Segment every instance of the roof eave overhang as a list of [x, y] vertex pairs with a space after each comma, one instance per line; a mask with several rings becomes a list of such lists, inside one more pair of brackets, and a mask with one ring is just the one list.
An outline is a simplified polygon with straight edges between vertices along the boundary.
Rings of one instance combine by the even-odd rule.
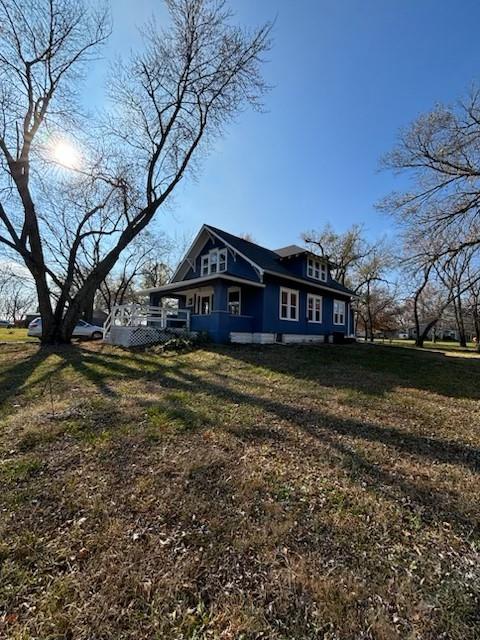
[[341, 295], [352, 298], [358, 298], [359, 296], [353, 292], [347, 291], [342, 291], [328, 286], [324, 284], [311, 282], [304, 279], [298, 278], [273, 271], [265, 270], [265, 273], [279, 278], [283, 278], [300, 283], [305, 285], [332, 292]]
[[169, 284], [159, 287], [146, 289], [139, 291], [139, 295], [148, 295], [152, 293], [166, 293], [176, 291], [174, 290], [186, 289], [207, 283], [219, 279], [224, 279], [233, 282], [261, 288], [265, 288], [265, 284], [251, 280], [230, 275], [226, 273], [218, 273], [212, 275], [169, 283]]

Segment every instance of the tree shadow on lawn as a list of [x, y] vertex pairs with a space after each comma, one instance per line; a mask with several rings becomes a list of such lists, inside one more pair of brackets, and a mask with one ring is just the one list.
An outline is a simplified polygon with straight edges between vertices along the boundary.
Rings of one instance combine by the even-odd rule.
[[[458, 508], [458, 496], [448, 494], [431, 486], [424, 488], [413, 481], [409, 471], [388, 471], [384, 465], [371, 463], [362, 454], [355, 443], [380, 443], [388, 447], [393, 459], [397, 458], [402, 464], [408, 455], [414, 467], [426, 469], [426, 465], [448, 464], [454, 465], [476, 474], [480, 472], [480, 449], [468, 445], [431, 437], [427, 437], [386, 425], [340, 418], [318, 410], [303, 412], [293, 406], [274, 400], [242, 392], [201, 379], [185, 370], [175, 372], [175, 389], [181, 391], [196, 391], [209, 394], [213, 397], [242, 405], [248, 405], [272, 415], [276, 421], [286, 421], [340, 454], [343, 464], [358, 484], [365, 481], [376, 490], [381, 483], [389, 489], [392, 499], [398, 500], [398, 495], [404, 496], [421, 508], [427, 510], [432, 520], [447, 519], [460, 530], [478, 533], [479, 521]], [[264, 423], [258, 427], [254, 424], [242, 425], [228, 431], [244, 441], [263, 443], [268, 440], [273, 444], [286, 444], [284, 435], [273, 435], [271, 428], [266, 431]], [[313, 454], [307, 446], [304, 452], [306, 456]], [[160, 397], [157, 406], [164, 406]], [[291, 446], [300, 446], [296, 440]], [[170, 406], [165, 404], [166, 410], [171, 410]], [[352, 465], [357, 470], [351, 473]], [[144, 406], [152, 405], [148, 401]], [[351, 446], [345, 445], [350, 440]]]
[[247, 346], [216, 347], [212, 349], [245, 364], [317, 383], [324, 387], [347, 388], [370, 395], [381, 396], [398, 386], [410, 387], [454, 398], [480, 399], [480, 359], [453, 358], [441, 353], [376, 345], [358, 344], [354, 345], [262, 346], [253, 349]]
[[[468, 518], [455, 508], [455, 500], [434, 489], [423, 492], [413, 483], [366, 461], [356, 449], [353, 455], [350, 448], [345, 449], [345, 437], [352, 443], [381, 443], [400, 456], [410, 455], [415, 464], [452, 464], [478, 474], [480, 467], [480, 450], [470, 445], [422, 435], [385, 424], [341, 418], [314, 407], [305, 412], [296, 405], [233, 388], [226, 381], [216, 382], [207, 379], [200, 368], [191, 371], [186, 361], [170, 360], [160, 361], [158, 356], [86, 349], [82, 347], [70, 347], [62, 349], [40, 349], [2, 372], [0, 379], [1, 399], [3, 403], [11, 396], [35, 386], [39, 387], [67, 366], [94, 385], [101, 394], [114, 398], [118, 396], [113, 385], [117, 379], [152, 380], [166, 390], [179, 392], [175, 398], [166, 401], [160, 393], [157, 406], [175, 419], [179, 416], [185, 423], [192, 421], [194, 429], [205, 426], [205, 406], [192, 404], [182, 407], [189, 394], [203, 394], [211, 398], [212, 403], [223, 401], [253, 408], [269, 414], [275, 419], [299, 428], [322, 443], [337, 450], [347, 461], [356, 455], [358, 468], [363, 468], [366, 475], [378, 477], [382, 474], [381, 481], [415, 499], [417, 503], [438, 514], [442, 513], [462, 526], [478, 527], [476, 522], [467, 522]], [[265, 352], [267, 357], [254, 357], [252, 350], [214, 350], [232, 357], [238, 356], [245, 362], [284, 373], [298, 374], [298, 356], [306, 357], [303, 351], [286, 351], [274, 348]], [[260, 426], [255, 424], [239, 425], [238, 436], [244, 440], [282, 442], [284, 434], [274, 434], [264, 423]], [[31, 381], [27, 380], [37, 368], [44, 366], [51, 354], [59, 358], [52, 367], [48, 367]], [[324, 353], [322, 349], [313, 349], [311, 357], [318, 361]], [[303, 375], [313, 375], [314, 361], [306, 367]], [[146, 408], [153, 405], [140, 400], [138, 405]], [[326, 359], [334, 359], [336, 351], [332, 349]], [[343, 355], [341, 367], [350, 362]], [[296, 356], [288, 361], [285, 356], [289, 353]], [[328, 372], [328, 361], [321, 366]], [[354, 361], [359, 358], [359, 352], [354, 354]], [[318, 380], [318, 371], [313, 380]], [[322, 386], [326, 381], [321, 377]]]
[[[227, 382], [216, 383], [202, 377], [202, 369], [197, 367], [198, 373], [192, 373], [186, 362], [164, 363], [156, 356], [147, 354], [117, 353], [92, 350], [74, 346], [57, 349], [40, 349], [29, 357], [3, 371], [0, 377], [0, 398], [3, 402], [11, 395], [35, 385], [39, 386], [67, 366], [97, 387], [99, 392], [108, 396], [118, 396], [117, 392], [108, 382], [120, 379], [151, 380], [161, 383], [162, 388], [190, 393], [195, 392], [206, 393], [214, 399], [219, 398], [235, 403], [251, 405], [301, 426], [310, 425], [331, 430], [339, 435], [385, 444], [401, 452], [436, 462], [462, 465], [477, 473], [480, 469], [480, 450], [472, 446], [421, 435], [386, 425], [381, 426], [366, 421], [346, 420], [312, 409], [304, 416], [295, 404], [287, 404], [274, 399], [253, 395], [228, 386]], [[269, 366], [280, 372], [290, 373], [297, 372], [297, 367], [292, 368], [292, 360], [285, 360], [285, 352], [268, 349]], [[30, 382], [25, 383], [35, 370], [46, 362], [52, 354], [61, 359]], [[240, 355], [244, 361], [258, 365], [252, 352], [241, 349], [233, 351], [235, 356]], [[276, 360], [271, 363], [273, 350]], [[320, 376], [322, 387], [326, 381]], [[227, 354], [232, 357], [232, 351], [228, 350]], [[173, 409], [170, 403], [166, 410]], [[12, 382], [4, 386], [7, 379]], [[318, 372], [313, 379], [318, 380]]]
[[[76, 386], [83, 379], [93, 385], [101, 394], [115, 398], [119, 395], [115, 388], [115, 382], [119, 380], [132, 380], [156, 378], [160, 368], [158, 357], [140, 353], [123, 352], [115, 353], [100, 347], [99, 351], [77, 344], [61, 347], [40, 347], [26, 353], [18, 362], [0, 369], [0, 408], [11, 398], [35, 390], [50, 394], [50, 384], [54, 395], [58, 393], [58, 388], [70, 385]], [[80, 378], [69, 380], [63, 375], [68, 368]], [[179, 368], [182, 363], [176, 363], [174, 367]]]
[[[172, 560], [170, 547], [161, 555], [162, 546], [155, 543], [157, 521], [149, 508], [160, 510], [158, 521], [174, 532], [189, 529], [183, 540], [190, 553], [184, 553], [185, 563], [197, 550], [204, 554], [204, 562], [191, 568], [180, 564], [180, 574], [188, 586], [174, 592], [172, 598], [185, 595], [188, 604], [195, 608], [198, 595], [207, 603], [219, 598], [232, 577], [241, 571], [241, 562], [249, 553], [260, 566], [264, 560], [260, 550], [265, 538], [256, 539], [253, 532], [278, 521], [278, 538], [271, 543], [280, 545], [285, 541], [300, 553], [320, 554], [317, 533], [306, 533], [301, 542], [297, 538], [297, 528], [281, 528], [283, 512], [245, 527], [244, 547], [231, 551], [233, 541], [242, 542], [242, 529], [238, 523], [238, 505], [232, 500], [238, 463], [239, 474], [245, 472], [241, 460], [243, 448], [257, 444], [277, 449], [290, 449], [300, 465], [303, 458], [310, 461], [309, 469], [331, 452], [335, 464], [356, 486], [366, 487], [374, 496], [398, 506], [402, 515], [420, 512], [425, 522], [439, 529], [446, 523], [465, 541], [479, 534], [476, 504], [461, 494], [461, 485], [446, 492], [434, 484], [437, 471], [433, 465], [448, 463], [478, 475], [480, 467], [480, 450], [469, 445], [421, 435], [386, 424], [334, 416], [316, 405], [307, 411], [282, 397], [269, 395], [266, 386], [247, 390], [235, 388], [236, 369], [227, 378], [191, 362], [148, 355], [69, 346], [66, 350], [40, 350], [2, 372], [0, 383], [10, 377], [24, 385], [20, 390], [44, 383], [48, 375], [55, 375], [67, 366], [112, 400], [120, 396], [112, 385], [119, 380], [155, 381], [159, 400], [136, 399], [140, 412], [154, 406], [167, 415], [194, 423], [192, 434], [183, 430], [181, 439], [171, 441], [170, 450], [181, 449], [184, 460], [177, 471], [163, 441], [135, 441], [112, 439], [108, 455], [98, 455], [94, 465], [106, 475], [105, 496], [117, 496], [116, 489], [133, 487], [134, 480], [153, 477], [154, 486], [146, 485], [146, 498], [156, 495], [155, 508], [136, 500], [132, 511], [129, 491], [115, 507], [115, 517], [123, 518], [129, 526], [146, 533], [136, 546], [125, 547], [140, 565], [149, 570], [147, 549], [160, 563]], [[201, 397], [217, 404], [219, 417], [223, 408], [234, 403], [262, 416], [262, 422], [243, 417], [229, 419], [225, 425], [214, 419], [206, 423]], [[278, 348], [278, 359], [269, 365], [248, 355], [240, 360], [252, 365], [295, 376], [301, 351]], [[205, 427], [223, 430], [236, 437], [238, 444], [209, 446], [197, 433]], [[339, 556], [344, 558], [357, 553], [356, 547], [339, 531]], [[308, 377], [323, 386], [329, 363], [322, 363], [321, 374], [313, 375], [314, 361], [308, 368]], [[29, 382], [29, 377], [36, 368], [42, 367], [52, 353], [60, 359]], [[395, 531], [386, 524], [372, 521], [371, 531], [388, 529], [388, 540], [395, 542]], [[375, 449], [365, 450], [369, 443], [380, 443], [388, 448], [376, 464]], [[61, 474], [53, 474], [56, 494], [61, 495], [65, 478]], [[422, 468], [426, 473], [431, 466], [433, 474], [425, 481], [415, 475]], [[213, 353], [236, 357], [236, 350], [213, 349]], [[258, 585], [241, 582], [242, 587], [253, 595]], [[155, 470], [155, 475], [140, 468], [140, 458]], [[340, 568], [348, 577], [357, 567]], [[245, 502], [255, 490], [247, 484]], [[335, 543], [337, 534], [333, 526], [328, 535]], [[101, 518], [91, 518], [95, 526], [101, 527]], [[315, 349], [315, 358], [321, 359], [322, 349]], [[293, 611], [284, 616], [287, 628]], [[294, 354], [295, 359], [285, 362], [287, 353]], [[343, 357], [335, 366], [343, 367], [346, 361]], [[103, 587], [100, 578], [96, 587], [100, 593]], [[331, 550], [327, 547], [323, 553], [328, 559]], [[111, 604], [118, 604], [116, 591]], [[215, 541], [221, 544], [221, 554], [215, 546]], [[201, 516], [193, 522], [191, 513]], [[393, 464], [385, 462], [389, 454]], [[413, 464], [408, 468], [409, 456]]]

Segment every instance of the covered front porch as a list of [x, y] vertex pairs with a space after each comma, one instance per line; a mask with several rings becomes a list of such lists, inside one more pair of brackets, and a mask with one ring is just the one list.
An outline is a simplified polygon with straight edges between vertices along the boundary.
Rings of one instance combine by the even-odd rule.
[[132, 347], [164, 342], [176, 335], [190, 335], [190, 312], [185, 309], [175, 309], [147, 304], [125, 304], [114, 306], [103, 325], [104, 333], [103, 340], [111, 344], [127, 347]]
[[189, 316], [189, 327], [191, 332], [197, 333], [205, 333], [215, 342], [229, 342], [231, 332], [251, 332], [256, 330], [256, 324], [261, 306], [261, 294], [263, 285], [238, 278], [225, 276], [214, 278], [198, 278], [168, 285], [150, 291], [150, 304], [162, 308], [166, 301], [176, 300], [178, 313], [187, 312]]

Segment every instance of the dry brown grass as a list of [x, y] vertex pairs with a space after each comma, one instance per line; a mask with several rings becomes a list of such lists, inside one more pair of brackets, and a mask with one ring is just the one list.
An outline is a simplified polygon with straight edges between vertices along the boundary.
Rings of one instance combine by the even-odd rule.
[[480, 637], [479, 594], [479, 541], [480, 361], [378, 346], [237, 348], [204, 349], [181, 355], [133, 354], [98, 344], [46, 351], [29, 344], [5, 346], [0, 354], [0, 636], [15, 639], [255, 639], [472, 639]]

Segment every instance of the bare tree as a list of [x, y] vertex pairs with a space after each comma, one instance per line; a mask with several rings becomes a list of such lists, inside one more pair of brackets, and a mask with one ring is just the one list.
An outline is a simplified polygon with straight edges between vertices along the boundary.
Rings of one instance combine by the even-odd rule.
[[395, 259], [391, 248], [384, 238], [373, 241], [366, 240], [364, 229], [361, 225], [353, 225], [343, 233], [338, 233], [328, 223], [319, 231], [310, 231], [302, 234], [303, 241], [317, 253], [330, 261], [333, 277], [342, 284], [351, 288], [357, 296], [354, 306], [356, 312], [357, 326], [360, 324], [365, 333], [365, 337], [373, 341], [375, 332], [388, 324], [386, 318], [396, 306], [396, 288], [390, 280], [389, 275], [395, 263]]
[[472, 282], [468, 266], [480, 249], [480, 93], [474, 90], [466, 100], [453, 106], [438, 106], [431, 112], [421, 116], [409, 127], [400, 134], [397, 146], [382, 160], [385, 166], [410, 177], [410, 189], [387, 197], [379, 206], [396, 218], [407, 249], [406, 271], [416, 285], [412, 295], [416, 329], [416, 344], [422, 347], [426, 337], [435, 327], [444, 313], [453, 310], [460, 337], [460, 344], [466, 345], [465, 311], [464, 306], [465, 295]]
[[480, 353], [480, 278], [471, 278], [472, 283], [467, 291], [466, 300], [466, 308], [472, 319], [475, 336], [475, 341], [476, 351]]
[[450, 255], [445, 249], [448, 242], [441, 235], [433, 239], [426, 236], [417, 237], [414, 245], [410, 234], [412, 230], [408, 229], [405, 239], [405, 248], [402, 263], [403, 279], [411, 284], [411, 300], [415, 325], [416, 346], [423, 347], [425, 340], [432, 331], [435, 337], [435, 327], [447, 311], [452, 307], [459, 331], [461, 345], [466, 346], [465, 325], [465, 296], [477, 283], [480, 277], [480, 272], [474, 267], [477, 253], [472, 247], [466, 247]]
[[[33, 0], [25, 6], [16, 0], [0, 0], [0, 150], [2, 154], [0, 196], [0, 241], [19, 254], [35, 280], [42, 322], [42, 342], [68, 342], [78, 319], [116, 263], [124, 250], [150, 223], [187, 173], [196, 167], [202, 154], [246, 103], [257, 107], [266, 86], [259, 71], [263, 55], [269, 46], [269, 24], [251, 33], [231, 25], [231, 14], [220, 0], [165, 0], [170, 16], [170, 30], [157, 28], [154, 22], [143, 31], [144, 50], [114, 69], [109, 87], [112, 103], [110, 115], [90, 139], [76, 103], [79, 75], [87, 62], [91, 61], [110, 32], [107, 11], [96, 11], [79, 0]], [[84, 146], [83, 165], [58, 174], [50, 170], [55, 161], [48, 152], [50, 142], [67, 134], [80, 139]], [[88, 258], [94, 252], [94, 268], [88, 267]]]
[[451, 301], [459, 336], [459, 344], [463, 347], [467, 347], [467, 341], [465, 321], [465, 309], [464, 300], [466, 292], [473, 286], [471, 278], [475, 279], [470, 268], [475, 255], [475, 248], [468, 246], [450, 256], [443, 257], [433, 264], [439, 279], [444, 286], [446, 290], [449, 302]]
[[139, 290], [145, 288], [160, 286], [166, 283], [171, 275], [172, 269], [169, 263], [172, 250], [172, 241], [160, 234], [155, 235], [147, 231], [137, 236], [122, 255], [116, 266], [100, 285], [97, 294], [97, 301], [102, 308], [110, 312], [113, 306], [121, 304], [139, 302], [141, 298]]
[[348, 230], [343, 233], [338, 233], [328, 223], [319, 231], [313, 230], [302, 234], [303, 241], [315, 251], [324, 257], [332, 261], [332, 276], [343, 285], [347, 284], [348, 276], [353, 277], [353, 274], [361, 261], [368, 257], [372, 250], [372, 245], [367, 242], [364, 236], [364, 230], [362, 226], [356, 224], [351, 226]]
[[357, 322], [357, 331], [363, 331], [365, 340], [373, 341], [376, 333], [383, 333], [395, 331], [400, 327], [400, 321], [401, 311], [396, 289], [388, 285], [370, 282], [356, 304]]
[[27, 279], [18, 266], [11, 263], [7, 263], [0, 266], [0, 315], [1, 317], [14, 323], [22, 319], [27, 312], [36, 308], [36, 298], [33, 283]]
[[400, 134], [397, 145], [383, 160], [383, 166], [408, 175], [411, 179], [411, 190], [399, 193], [393, 193], [380, 204], [381, 208], [395, 215], [402, 225], [415, 226], [421, 233], [433, 239], [440, 234], [448, 241], [442, 250], [450, 254], [469, 246], [478, 246], [480, 242], [480, 93], [475, 89], [465, 101], [453, 106], [438, 106], [431, 112], [421, 116], [408, 128]]
[[388, 275], [394, 263], [394, 259], [390, 249], [384, 241], [379, 241], [370, 247], [368, 252], [356, 263], [353, 284], [353, 289], [357, 297], [355, 304], [355, 309], [364, 322], [366, 335], [373, 342], [379, 316], [394, 304], [396, 296], [392, 282], [388, 279]]

